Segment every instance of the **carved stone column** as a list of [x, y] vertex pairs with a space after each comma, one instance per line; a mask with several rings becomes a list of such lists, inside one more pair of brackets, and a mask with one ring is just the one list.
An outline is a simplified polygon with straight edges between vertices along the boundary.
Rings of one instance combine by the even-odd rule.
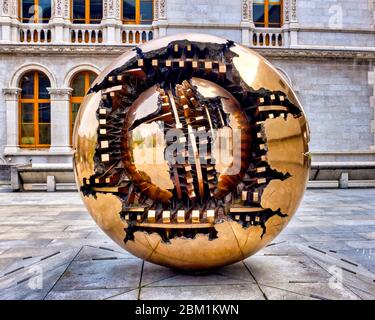
[[289, 26], [290, 34], [290, 46], [297, 46], [298, 44], [298, 35], [299, 27], [297, 11], [297, 0], [289, 0], [290, 6], [290, 22]]
[[254, 26], [253, 19], [253, 1], [251, 0], [242, 0], [241, 3], [241, 21], [240, 26], [242, 33], [242, 44], [246, 46], [250, 46], [253, 33]]
[[1, 31], [0, 32], [2, 35], [2, 40], [0, 40], [0, 43], [8, 43], [12, 42], [12, 24], [13, 20], [12, 15], [12, 7], [15, 5], [14, 0], [0, 0], [0, 27]]
[[50, 152], [71, 152], [70, 141], [70, 97], [73, 89], [69, 88], [48, 88], [50, 96], [51, 102], [51, 145]]
[[21, 91], [21, 88], [4, 88], [3, 93], [5, 101], [6, 109], [6, 145], [4, 151], [4, 155], [16, 153], [19, 148], [19, 131], [18, 133], [19, 123], [18, 96]]
[[157, 29], [158, 29], [157, 36], [160, 37], [166, 36], [167, 32], [167, 0], [157, 0], [154, 5], [156, 6], [157, 14], [157, 20], [155, 24], [154, 24]]
[[153, 28], [154, 38], [155, 39], [159, 37], [158, 23], [159, 13], [159, 0], [154, 0], [153, 5], [153, 19], [152, 24]]
[[283, 23], [282, 27], [283, 35], [283, 43], [285, 47], [289, 47], [290, 43], [289, 42], [289, 37], [290, 17], [290, 0], [284, 0], [283, 3]]
[[102, 23], [105, 27], [105, 38], [107, 44], [115, 44], [120, 41], [121, 16], [120, 3], [121, 0], [103, 0], [103, 18]]
[[67, 32], [69, 35], [69, 26], [68, 28], [69, 20], [69, 8], [67, 11], [66, 7], [70, 5], [70, 0], [52, 0], [52, 11], [51, 22], [54, 28], [54, 36], [53, 43], [64, 43], [69, 41], [69, 37], [67, 37]]

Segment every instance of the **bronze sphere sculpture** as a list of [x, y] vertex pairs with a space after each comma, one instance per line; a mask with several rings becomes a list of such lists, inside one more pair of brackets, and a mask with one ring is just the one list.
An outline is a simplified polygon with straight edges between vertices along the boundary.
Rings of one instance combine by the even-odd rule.
[[206, 269], [229, 264], [243, 259], [258, 251], [276, 237], [293, 216], [302, 198], [307, 183], [310, 161], [308, 153], [309, 129], [301, 104], [289, 84], [271, 64], [253, 51], [231, 41], [208, 35], [184, 34], [154, 40], [126, 52], [100, 74], [85, 97], [76, 120], [74, 131], [74, 165], [77, 184], [86, 207], [100, 228], [119, 245], [139, 258], [161, 265], [184, 269]]

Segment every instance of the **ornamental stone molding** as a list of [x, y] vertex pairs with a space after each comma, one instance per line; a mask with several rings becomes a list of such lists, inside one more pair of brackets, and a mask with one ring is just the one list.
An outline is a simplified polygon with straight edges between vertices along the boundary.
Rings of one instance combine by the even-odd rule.
[[18, 99], [18, 96], [21, 91], [21, 88], [3, 88], [2, 92], [3, 92], [4, 97], [5, 101], [13, 101]]
[[62, 18], [67, 20], [70, 19], [69, 9], [70, 7], [70, 0], [51, 0], [52, 2], [52, 19], [58, 18]]
[[2, 13], [5, 15], [9, 15], [9, 2], [12, 0], [2, 0]]
[[[18, 45], [9, 44], [0, 46], [0, 54], [8, 54], [12, 55], [17, 54], [31, 54], [35, 56], [49, 54], [80, 56], [85, 55], [87, 56], [108, 55], [118, 56], [128, 50], [133, 50], [133, 47], [127, 47], [107, 45], [87, 45], [83, 46], [65, 45], [47, 45], [41, 46], [28, 44], [26, 45]], [[335, 50], [310, 48], [279, 48], [275, 49], [269, 48], [259, 48], [253, 47], [252, 49], [267, 57], [284, 58], [319, 59], [317, 60], [328, 59], [353, 59], [365, 61], [375, 61], [375, 50], [370, 50], [354, 48], [347, 48], [344, 50]]]
[[[18, 84], [19, 84], [20, 80], [25, 73], [29, 71], [39, 71], [45, 74], [49, 79], [51, 86], [51, 88], [56, 88], [56, 79], [53, 73], [45, 66], [41, 64], [37, 63], [28, 63], [18, 67], [15, 71], [11, 73], [11, 78], [9, 82], [9, 87], [12, 88], [17, 88]], [[4, 46], [0, 46], [0, 48], [2, 47]]]
[[159, 0], [159, 11], [158, 18], [162, 20], [166, 20], [167, 18], [167, 0]]
[[55, 0], [53, 1], [54, 7], [54, 12], [55, 16], [59, 17], [63, 15], [63, 5], [62, 0]]
[[101, 71], [101, 69], [95, 65], [87, 63], [83, 63], [85, 64], [80, 64], [73, 67], [66, 73], [63, 83], [63, 88], [69, 88], [72, 80], [75, 76], [77, 74], [84, 71], [90, 71], [96, 74], [97, 75], [99, 75]]
[[121, 18], [120, 1], [122, 0], [103, 0], [103, 19], [113, 19], [120, 20]]
[[293, 22], [298, 22], [297, 11], [297, 0], [290, 0], [290, 21]]
[[6, 16], [16, 18], [17, 16], [18, 0], [0, 0], [0, 16]]
[[154, 0], [154, 5], [153, 10], [154, 8], [153, 12], [154, 10], [153, 14], [154, 20], [158, 20], [159, 14], [159, 0]]
[[242, 0], [242, 21], [247, 21], [247, 22], [251, 20], [252, 12], [252, 5], [253, 1], [251, 0]]
[[73, 90], [72, 88], [47, 88], [48, 91], [52, 100], [57, 101], [65, 101], [69, 100]]
[[70, 0], [61, 0], [64, 1], [64, 17], [68, 19], [70, 19]]
[[283, 11], [284, 15], [283, 18], [284, 24], [289, 24], [290, 20], [290, 1], [288, 0], [284, 0], [283, 3]]

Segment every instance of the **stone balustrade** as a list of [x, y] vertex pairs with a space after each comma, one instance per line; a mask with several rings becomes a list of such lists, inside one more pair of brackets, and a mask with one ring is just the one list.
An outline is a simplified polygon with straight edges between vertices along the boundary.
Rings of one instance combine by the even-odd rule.
[[251, 43], [253, 47], [284, 47], [285, 45], [284, 36], [281, 28], [255, 28], [253, 32], [251, 41], [249, 42]]
[[25, 23], [21, 23], [20, 25], [19, 23], [18, 34], [18, 38], [17, 40], [21, 43], [37, 43], [35, 44], [51, 43], [52, 39], [52, 29], [50, 25], [46, 24]]
[[75, 44], [101, 44], [105, 42], [103, 38], [103, 26], [101, 25], [95, 24], [89, 25], [91, 24], [84, 25], [86, 24], [72, 24], [69, 29], [70, 29], [70, 43]]
[[143, 43], [147, 41], [152, 40], [154, 37], [154, 33], [151, 26], [146, 26], [128, 25], [124, 25], [120, 28], [121, 38], [121, 43], [128, 45], [133, 45]]

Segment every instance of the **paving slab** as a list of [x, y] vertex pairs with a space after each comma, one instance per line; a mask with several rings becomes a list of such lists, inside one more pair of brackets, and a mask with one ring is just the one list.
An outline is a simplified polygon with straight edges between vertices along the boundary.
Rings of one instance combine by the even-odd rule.
[[146, 287], [141, 289], [140, 298], [142, 300], [157, 300], [161, 299], [172, 300], [245, 300], [263, 300], [265, 299], [262, 293], [256, 284], [246, 284], [228, 285], [219, 283], [221, 285], [201, 286], [186, 286], [168, 287], [169, 286], [162, 287]]
[[321, 268], [313, 261], [308, 257], [303, 255], [301, 256], [263, 256], [257, 255], [244, 260], [244, 262], [248, 267], [256, 280], [260, 283], [266, 284], [267, 283], [321, 283], [319, 282], [327, 283], [331, 275]]
[[266, 295], [268, 299], [273, 300], [277, 299], [278, 300], [310, 299], [319, 300], [360, 300], [361, 298], [356, 294], [349, 289], [343, 286], [330, 287], [329, 283], [277, 283], [272, 285], [273, 284], [264, 285], [260, 284], [261, 289]]
[[[178, 271], [144, 262], [124, 251], [101, 231], [90, 217], [76, 192], [58, 192], [54, 193], [38, 192], [10, 193], [0, 190], [0, 299], [143, 299], [291, 299], [375, 299], [375, 210], [375, 189], [324, 190], [307, 190], [300, 208], [285, 230], [266, 247], [250, 258], [230, 266], [198, 273]], [[39, 288], [40, 273], [42, 273], [42, 287]], [[338, 281], [337, 269], [343, 278]]]
[[84, 261], [73, 261], [64, 273], [54, 288], [59, 291], [90, 289], [110, 289], [127, 287], [132, 288], [138, 287], [140, 282], [142, 261], [138, 259], [128, 259], [124, 260], [121, 259], [117, 260], [106, 260]]
[[[81, 290], [71, 290], [63, 291], [53, 290], [49, 292], [45, 299], [48, 300], [101, 300], [108, 299], [114, 297], [118, 297], [126, 292], [126, 290], [131, 290], [133, 289], [122, 288], [117, 289], [103, 289]], [[136, 299], [136, 296], [133, 295], [133, 299]]]

